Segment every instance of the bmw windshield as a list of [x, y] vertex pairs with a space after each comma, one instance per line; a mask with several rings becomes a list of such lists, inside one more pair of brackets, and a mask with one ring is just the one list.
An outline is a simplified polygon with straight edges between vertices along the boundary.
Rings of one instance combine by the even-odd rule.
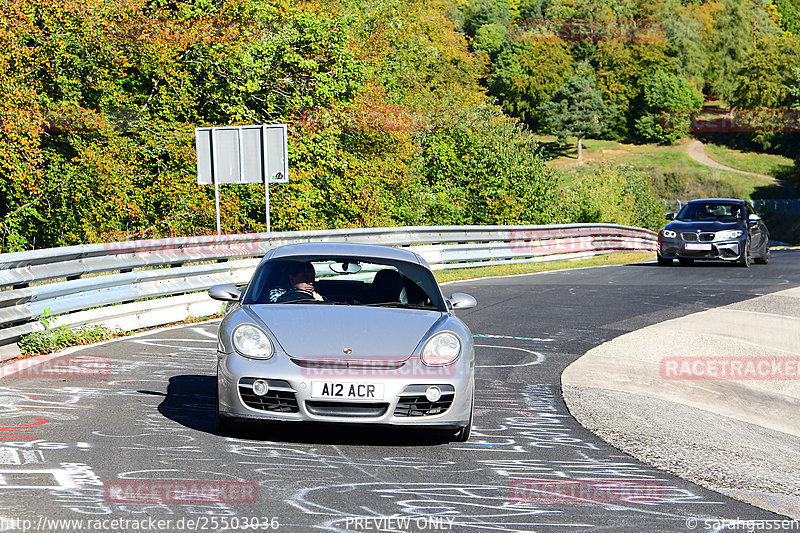
[[723, 202], [693, 202], [685, 204], [677, 215], [675, 220], [686, 221], [708, 221], [735, 222], [741, 218], [741, 211], [742, 207], [739, 203]]

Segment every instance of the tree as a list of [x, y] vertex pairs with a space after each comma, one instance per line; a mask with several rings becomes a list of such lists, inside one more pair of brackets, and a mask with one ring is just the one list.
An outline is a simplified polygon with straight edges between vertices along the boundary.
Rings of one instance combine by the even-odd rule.
[[634, 131], [644, 140], [670, 143], [689, 133], [689, 121], [691, 112], [700, 110], [704, 102], [703, 95], [687, 80], [679, 76], [661, 71], [657, 71], [644, 80], [638, 108], [639, 117], [635, 120]]
[[578, 160], [582, 160], [582, 141], [585, 136], [598, 136], [606, 129], [609, 112], [602, 98], [600, 91], [594, 88], [595, 80], [592, 75], [572, 76], [567, 82], [558, 89], [551, 100], [541, 106], [542, 115], [548, 131], [560, 138], [565, 138], [569, 136], [577, 136]]
[[737, 73], [753, 46], [754, 37], [753, 32], [753, 23], [745, 3], [740, 0], [724, 0], [722, 9], [717, 18], [714, 25], [714, 40], [712, 46], [712, 57], [709, 66], [709, 72], [706, 76], [710, 83], [713, 94], [726, 101], [730, 100], [735, 90]]
[[772, 34], [759, 39], [757, 47], [743, 64], [736, 78], [736, 86], [730, 102], [732, 107], [747, 109], [787, 107], [792, 105], [790, 90], [793, 81], [792, 70], [797, 65], [800, 54], [800, 40], [794, 35]]
[[511, 19], [512, 2], [509, 0], [467, 0], [459, 6], [458, 14], [461, 19], [461, 25], [463, 30], [468, 36], [473, 37], [476, 35], [478, 29], [487, 24], [496, 24], [507, 27]]
[[784, 30], [796, 35], [800, 34], [800, 2], [797, 0], [775, 0], [773, 4], [780, 15], [780, 27]]
[[789, 92], [793, 98], [793, 101], [791, 105], [792, 109], [800, 109], [800, 67], [796, 67], [792, 69], [792, 80], [788, 88]]
[[509, 39], [508, 28], [509, 27], [495, 23], [486, 24], [477, 29], [473, 42], [473, 48], [476, 50], [481, 50], [485, 52], [492, 58], [496, 57], [497, 53], [503, 48]]
[[493, 66], [489, 84], [490, 93], [496, 96], [508, 112], [527, 121], [539, 121], [539, 107], [550, 99], [555, 92], [568, 78], [572, 69], [572, 59], [563, 41], [559, 39], [541, 37], [524, 39], [513, 42], [502, 50]]
[[705, 76], [709, 60], [708, 36], [712, 34], [712, 21], [710, 9], [706, 6], [691, 5], [682, 7], [680, 0], [668, 0], [661, 6], [658, 16], [664, 35], [668, 44], [667, 54], [672, 59], [671, 72], [680, 73], [701, 90], [705, 83]]

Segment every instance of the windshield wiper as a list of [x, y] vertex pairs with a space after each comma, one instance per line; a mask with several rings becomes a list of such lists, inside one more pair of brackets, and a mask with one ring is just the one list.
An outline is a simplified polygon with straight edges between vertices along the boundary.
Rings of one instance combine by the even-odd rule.
[[367, 306], [374, 307], [406, 308], [410, 309], [433, 310], [437, 310], [436, 308], [431, 306], [427, 306], [405, 303], [394, 301], [388, 302], [382, 302], [366, 304]]
[[285, 304], [308, 304], [310, 303], [317, 304], [334, 305], [338, 302], [323, 300], [322, 301], [311, 298], [306, 299], [294, 300], [289, 301], [279, 302], [274, 302], [272, 303]]

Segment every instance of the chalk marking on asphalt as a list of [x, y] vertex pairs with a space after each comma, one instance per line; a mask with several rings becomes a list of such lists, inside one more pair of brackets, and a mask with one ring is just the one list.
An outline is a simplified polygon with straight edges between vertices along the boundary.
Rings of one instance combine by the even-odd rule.
[[482, 334], [473, 334], [473, 338], [496, 338], [501, 339], [524, 340], [542, 342], [551, 342], [555, 340], [551, 338], [533, 338], [529, 337], [509, 336], [502, 335]]
[[475, 345], [475, 347], [497, 348], [502, 349], [517, 350], [525, 352], [536, 356], [536, 360], [526, 363], [521, 364], [499, 365], [475, 365], [479, 368], [513, 368], [538, 365], [544, 362], [545, 358], [543, 354], [531, 350], [523, 349], [525, 348], [503, 346], [489, 345]]

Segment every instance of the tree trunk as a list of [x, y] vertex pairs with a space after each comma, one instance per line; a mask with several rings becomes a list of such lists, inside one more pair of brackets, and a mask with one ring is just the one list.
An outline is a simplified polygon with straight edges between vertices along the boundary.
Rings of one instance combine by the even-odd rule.
[[578, 159], [579, 161], [582, 160], [582, 136], [579, 136], [578, 139]]

